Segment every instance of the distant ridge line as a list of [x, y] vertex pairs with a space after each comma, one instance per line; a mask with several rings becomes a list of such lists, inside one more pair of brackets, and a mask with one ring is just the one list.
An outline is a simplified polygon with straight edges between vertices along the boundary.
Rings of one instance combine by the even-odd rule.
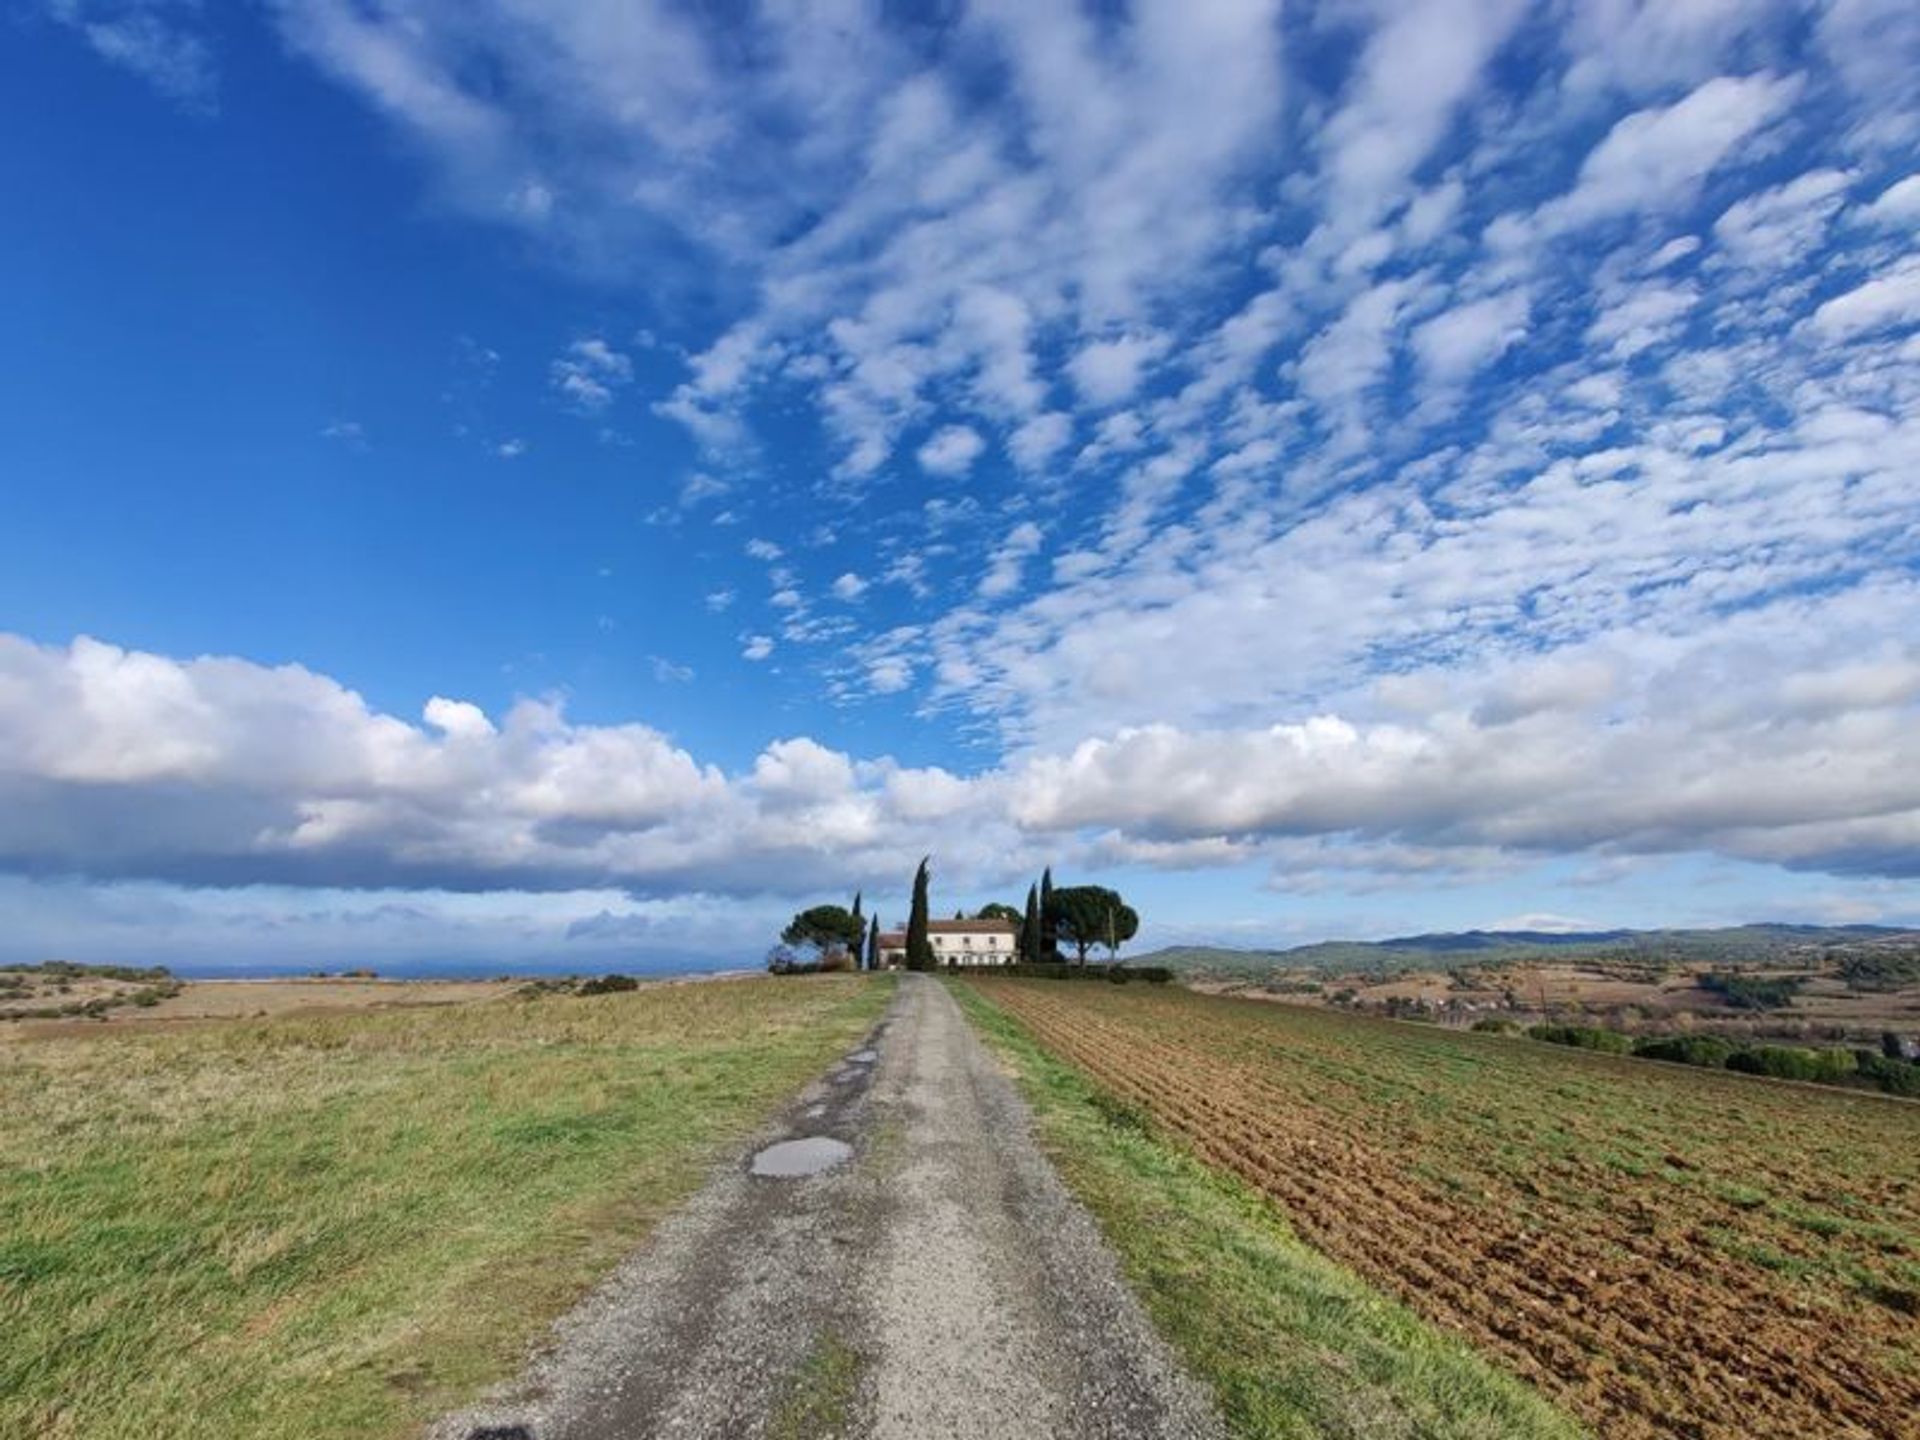
[[1537, 959], [1548, 953], [1563, 959], [1584, 951], [1596, 959], [1642, 957], [1733, 965], [1785, 960], [1804, 948], [1876, 947], [1890, 943], [1920, 946], [1920, 928], [1867, 924], [1826, 926], [1783, 921], [1704, 929], [1612, 929], [1583, 931], [1477, 930], [1420, 933], [1372, 941], [1334, 940], [1280, 949], [1193, 945], [1171, 946], [1130, 958], [1138, 964], [1157, 964], [1188, 971], [1309, 970], [1447, 968], [1470, 964]]

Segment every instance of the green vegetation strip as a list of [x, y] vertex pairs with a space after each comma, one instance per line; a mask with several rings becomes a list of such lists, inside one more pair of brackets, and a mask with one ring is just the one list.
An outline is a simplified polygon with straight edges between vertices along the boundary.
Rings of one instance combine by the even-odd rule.
[[1234, 1436], [1272, 1440], [1278, 1437], [1419, 1437], [1423, 1440], [1567, 1440], [1584, 1432], [1529, 1388], [1298, 1240], [1263, 1196], [1154, 1137], [1148, 1117], [1098, 1091], [1081, 1074], [1040, 1049], [1020, 1026], [963, 982], [951, 987], [982, 1035], [1013, 1068], [1035, 1116], [1040, 1141], [1074, 1193], [1097, 1219], [1157, 1326], [1214, 1392]]
[[217, 1023], [157, 1035], [103, 1027], [97, 1036], [0, 1045], [0, 1436], [326, 1440], [403, 1435], [517, 1368], [534, 1338], [696, 1185], [722, 1146], [736, 1143], [875, 1021], [893, 987], [887, 978], [827, 977], [650, 987], [636, 993]]

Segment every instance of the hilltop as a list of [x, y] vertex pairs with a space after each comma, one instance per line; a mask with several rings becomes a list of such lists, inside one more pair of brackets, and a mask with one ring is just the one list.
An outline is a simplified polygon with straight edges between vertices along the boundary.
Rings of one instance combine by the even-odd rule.
[[1578, 932], [1483, 930], [1427, 933], [1372, 941], [1330, 941], [1278, 950], [1176, 945], [1133, 958], [1133, 964], [1165, 966], [1188, 975], [1257, 975], [1281, 970], [1337, 973], [1431, 971], [1528, 962], [1624, 961], [1640, 964], [1709, 964], [1726, 967], [1744, 964], [1829, 963], [1888, 950], [1920, 950], [1920, 931], [1873, 925], [1754, 924], [1710, 929], [1620, 929]]

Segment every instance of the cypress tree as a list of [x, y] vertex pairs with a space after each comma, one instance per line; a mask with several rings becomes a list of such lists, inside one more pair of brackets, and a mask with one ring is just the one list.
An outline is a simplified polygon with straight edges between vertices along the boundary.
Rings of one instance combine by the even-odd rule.
[[881, 967], [880, 942], [880, 921], [877, 913], [871, 921], [867, 944], [866, 969], [877, 972]]
[[924, 857], [917, 870], [913, 887], [910, 914], [906, 935], [906, 963], [909, 970], [930, 971], [936, 968], [936, 957], [929, 937], [929, 917], [930, 857]]
[[860, 968], [861, 950], [865, 937], [866, 927], [863, 920], [862, 903], [862, 892], [856, 890], [851, 909], [852, 950], [856, 969]]
[[1057, 940], [1059, 924], [1059, 915], [1054, 899], [1054, 890], [1050, 866], [1044, 869], [1040, 887], [1040, 912], [1039, 959], [1044, 962], [1052, 962], [1058, 959]]
[[1037, 883], [1029, 887], [1018, 944], [1018, 958], [1023, 963], [1035, 963], [1039, 958], [1039, 933], [1040, 921]]

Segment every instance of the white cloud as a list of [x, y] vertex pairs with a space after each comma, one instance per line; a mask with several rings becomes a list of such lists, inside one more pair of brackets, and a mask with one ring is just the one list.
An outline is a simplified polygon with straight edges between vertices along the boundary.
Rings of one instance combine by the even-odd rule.
[[1525, 335], [1530, 306], [1524, 291], [1510, 291], [1455, 307], [1423, 323], [1412, 333], [1411, 344], [1427, 374], [1442, 383], [1458, 383], [1500, 356]]
[[771, 637], [763, 635], [755, 635], [748, 637], [741, 653], [744, 659], [755, 662], [763, 661], [770, 657], [775, 648], [775, 643]]
[[1041, 468], [1067, 444], [1072, 434], [1072, 421], [1066, 414], [1056, 411], [1035, 416], [1018, 427], [1008, 439], [1008, 453], [1022, 470], [1031, 471]]
[[1147, 368], [1166, 348], [1165, 336], [1128, 333], [1111, 339], [1092, 342], [1082, 347], [1067, 364], [1067, 372], [1084, 400], [1092, 406], [1104, 408], [1128, 399], [1139, 389]]
[[1714, 224], [1714, 235], [1722, 250], [1738, 264], [1757, 269], [1772, 270], [1800, 261], [1823, 242], [1829, 221], [1839, 211], [1854, 177], [1836, 169], [1812, 171], [1780, 186], [1745, 197], [1728, 208]]
[[1920, 173], [1891, 184], [1873, 201], [1859, 212], [1859, 219], [1870, 224], [1891, 227], [1910, 226], [1920, 221]]
[[1504, 916], [1476, 927], [1485, 930], [1501, 932], [1518, 932], [1556, 934], [1571, 934], [1590, 933], [1608, 928], [1593, 920], [1547, 912], [1529, 912], [1523, 914]]
[[1913, 257], [1855, 288], [1822, 303], [1809, 320], [1813, 331], [1828, 338], [1842, 338], [1895, 326], [1920, 323], [1920, 257]]
[[743, 552], [751, 558], [768, 563], [777, 561], [782, 558], [784, 551], [778, 544], [765, 538], [755, 537], [746, 542]]
[[1491, 58], [1526, 8], [1517, 0], [1412, 0], [1385, 9], [1385, 22], [1369, 37], [1345, 105], [1329, 120], [1322, 134], [1327, 174], [1336, 194], [1331, 207], [1337, 225], [1350, 231], [1370, 223], [1436, 145]]
[[1920, 65], [1920, 13], [1905, 0], [1830, 0], [1820, 11], [1815, 28], [1817, 42], [1859, 104], [1860, 112], [1849, 140], [1866, 148], [1908, 153], [1920, 133], [1920, 98], [1916, 98], [1910, 79]]
[[859, 600], [869, 587], [868, 582], [861, 576], [852, 572], [845, 572], [835, 579], [831, 587], [831, 593], [839, 600], [850, 603]]
[[1305, 346], [1298, 366], [1299, 388], [1327, 412], [1339, 448], [1358, 449], [1366, 442], [1364, 407], [1368, 392], [1383, 379], [1391, 363], [1397, 335], [1409, 305], [1418, 292], [1415, 281], [1394, 279], [1377, 283], [1353, 298], [1342, 315]]
[[964, 474], [984, 450], [985, 442], [976, 430], [964, 425], [950, 425], [941, 429], [922, 444], [917, 453], [918, 464], [929, 473], [944, 477], [952, 477]]
[[733, 486], [729, 481], [702, 473], [694, 473], [684, 482], [680, 491], [678, 503], [683, 510], [689, 510], [731, 493]]
[[[805, 888], [934, 842], [959, 868], [987, 872], [1009, 854], [1071, 853], [1077, 843], [1130, 850], [1139, 863], [1239, 863], [1263, 845], [1313, 838], [1410, 855], [1455, 852], [1468, 865], [1500, 853], [1660, 854], [1695, 850], [1851, 874], [1920, 874], [1919, 586], [1910, 581], [1865, 595], [1788, 598], [1674, 644], [1651, 631], [1614, 633], [1577, 656], [1508, 659], [1439, 677], [1440, 702], [1405, 720], [1364, 720], [1327, 712], [1259, 726], [1187, 729], [1163, 723], [1121, 729], [968, 776], [854, 758], [801, 736], [772, 742], [745, 773], [728, 777], [644, 725], [577, 726], [552, 704], [522, 700], [496, 722], [470, 703], [435, 697], [418, 725], [376, 711], [326, 676], [228, 659], [173, 660], [84, 640], [62, 649], [0, 637], [0, 868], [207, 882], [545, 888], [610, 883], [645, 889]], [[1829, 633], [1865, 635], [1867, 659], [1825, 661]], [[896, 664], [877, 659], [868, 679], [878, 692], [893, 687]], [[1747, 720], [1757, 704], [1777, 718], [1761, 728]]]
[[75, 29], [101, 58], [142, 78], [163, 95], [191, 111], [208, 112], [216, 108], [218, 77], [213, 49], [191, 23], [198, 19], [197, 5], [171, 4], [164, 0], [48, 0], [47, 11], [58, 21]]
[[1598, 314], [1585, 332], [1588, 344], [1608, 347], [1617, 358], [1629, 357], [1667, 340], [1699, 301], [1699, 291], [1691, 285], [1648, 284], [1625, 289], [1608, 297], [1608, 307]]
[[869, 689], [876, 694], [892, 694], [905, 690], [912, 682], [912, 666], [902, 657], [887, 657], [874, 661], [868, 668], [866, 678]]
[[1691, 198], [1702, 181], [1757, 132], [1780, 116], [1802, 88], [1798, 79], [1761, 73], [1743, 77], [1717, 76], [1672, 105], [1642, 110], [1619, 121], [1585, 159], [1573, 191], [1542, 209], [1540, 217], [1550, 231], [1646, 210], [1656, 210]]
[[576, 409], [584, 413], [597, 413], [610, 405], [615, 390], [630, 383], [633, 373], [631, 360], [599, 337], [588, 337], [572, 342], [565, 353], [550, 365], [550, 382], [553, 388]]
[[978, 592], [983, 599], [994, 599], [1006, 596], [1019, 588], [1028, 559], [1039, 552], [1043, 539], [1043, 532], [1033, 522], [1022, 522], [1008, 533], [994, 552], [988, 570], [979, 583]]

